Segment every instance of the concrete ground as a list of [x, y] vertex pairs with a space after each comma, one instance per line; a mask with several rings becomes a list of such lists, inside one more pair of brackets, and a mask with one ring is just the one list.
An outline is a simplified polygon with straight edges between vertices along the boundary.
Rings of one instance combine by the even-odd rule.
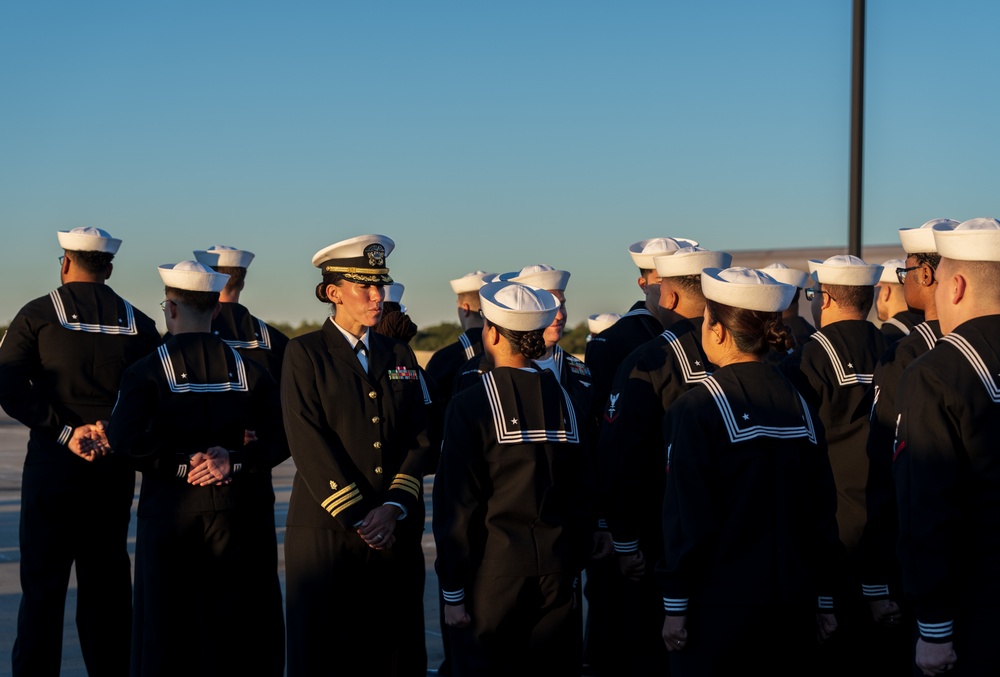
[[[20, 500], [21, 472], [28, 434], [27, 429], [0, 412], [0, 677], [11, 675], [11, 652], [15, 637], [18, 606], [20, 601], [18, 529]], [[424, 537], [424, 550], [427, 576], [425, 586], [425, 622], [430, 674], [434, 674], [443, 657], [438, 619], [437, 584], [433, 569], [435, 550], [428, 514]], [[70, 585], [65, 616], [62, 667], [62, 677], [87, 677], [79, 646], [74, 619], [75, 615], [76, 594], [74, 578]], [[273, 482], [276, 495], [276, 521], [280, 526], [277, 533], [279, 545], [279, 575], [284, 587], [283, 534], [294, 468], [290, 459], [275, 469]], [[135, 516], [133, 503], [133, 519], [131, 525], [129, 547], [134, 556]], [[425, 489], [429, 498], [431, 481], [425, 479]]]

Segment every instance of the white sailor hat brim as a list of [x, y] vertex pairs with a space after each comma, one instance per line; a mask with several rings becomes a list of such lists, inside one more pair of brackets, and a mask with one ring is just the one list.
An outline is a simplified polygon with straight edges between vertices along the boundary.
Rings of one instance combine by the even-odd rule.
[[903, 249], [907, 254], [924, 253], [937, 253], [937, 248], [934, 237], [934, 230], [940, 226], [941, 230], [949, 230], [959, 225], [959, 222], [951, 219], [933, 219], [916, 228], [907, 228], [899, 229], [898, 233]]
[[674, 277], [698, 275], [706, 268], [715, 268], [724, 269], [730, 267], [732, 260], [731, 255], [725, 252], [711, 251], [695, 246], [681, 248], [668, 255], [655, 256], [653, 260], [656, 271], [662, 277]]
[[214, 245], [205, 250], [196, 250], [193, 252], [195, 257], [198, 262], [211, 267], [231, 267], [248, 268], [255, 256], [252, 252], [237, 249], [232, 247], [220, 245]]
[[514, 277], [506, 278], [519, 283], [548, 290], [566, 291], [570, 275], [569, 271], [558, 270], [544, 263], [523, 268]]
[[549, 326], [556, 317], [560, 303], [552, 293], [544, 289], [509, 281], [486, 283], [479, 290], [483, 314], [490, 323], [514, 331], [527, 331], [540, 330]]
[[158, 267], [160, 276], [164, 284], [168, 287], [190, 291], [201, 292], [221, 292], [230, 278], [228, 274], [219, 273], [204, 264], [194, 261], [184, 261], [174, 264], [163, 264]]
[[882, 263], [883, 270], [879, 279], [878, 284], [900, 284], [896, 273], [896, 268], [900, 268], [905, 267], [905, 261], [901, 259], [890, 259]]
[[478, 291], [480, 287], [497, 274], [477, 270], [477, 271], [469, 273], [459, 278], [450, 281], [450, 286], [455, 294], [460, 294]]
[[60, 247], [67, 251], [92, 251], [116, 254], [120, 247], [122, 240], [111, 237], [109, 233], [101, 229], [93, 227], [80, 227], [67, 231], [58, 231], [57, 236]]
[[602, 313], [588, 316], [588, 329], [591, 334], [598, 334], [614, 325], [622, 316], [616, 313]]
[[778, 264], [773, 264], [760, 269], [760, 270], [780, 282], [794, 286], [801, 289], [812, 285], [812, 279], [809, 274], [805, 271], [786, 266], [782, 267], [777, 267]]
[[655, 268], [654, 257], [668, 255], [682, 248], [698, 246], [699, 242], [685, 238], [662, 237], [642, 240], [629, 246], [629, 252], [634, 264], [642, 270], [651, 270]]
[[796, 287], [778, 281], [763, 271], [742, 267], [735, 267], [722, 270], [715, 268], [706, 269], [702, 273], [702, 289], [706, 299], [732, 307], [763, 312], [780, 312], [788, 308], [796, 292]]
[[959, 260], [996, 262], [1000, 260], [1000, 221], [994, 218], [975, 218], [963, 222], [951, 229], [934, 227], [934, 234], [937, 251], [944, 258]]
[[808, 261], [810, 273], [814, 280], [822, 284], [828, 284], [850, 286], [875, 286], [881, 277], [883, 266], [875, 264], [867, 264], [860, 258], [850, 255], [837, 255], [828, 258], [824, 261], [812, 260]]
[[355, 237], [335, 243], [318, 251], [312, 258], [312, 263], [324, 273], [339, 273], [347, 280], [355, 283], [388, 285], [393, 283], [385, 260], [394, 248], [394, 241], [387, 236], [376, 234], [369, 234]]
[[400, 303], [406, 286], [398, 282], [394, 282], [393, 284], [386, 287], [385, 292], [384, 301], [389, 302]]

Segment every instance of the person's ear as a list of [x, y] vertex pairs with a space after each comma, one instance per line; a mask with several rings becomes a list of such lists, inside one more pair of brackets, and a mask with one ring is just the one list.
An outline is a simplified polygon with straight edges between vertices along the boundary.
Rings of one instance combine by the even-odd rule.
[[664, 295], [661, 290], [660, 305], [661, 307], [671, 311], [675, 310], [679, 303], [679, 296], [675, 291], [671, 291]]
[[338, 286], [332, 283], [327, 285], [326, 290], [326, 295], [329, 302], [333, 304], [342, 304], [342, 299], [340, 295], [340, 290]]

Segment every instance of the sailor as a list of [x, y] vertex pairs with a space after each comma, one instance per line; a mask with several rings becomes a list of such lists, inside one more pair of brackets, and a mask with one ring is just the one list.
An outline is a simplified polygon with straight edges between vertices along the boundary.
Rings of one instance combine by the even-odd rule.
[[622, 316], [617, 313], [601, 313], [589, 315], [587, 322], [589, 332], [586, 341], [588, 342], [595, 336], [614, 325]]
[[861, 562], [859, 544], [866, 517], [865, 496], [868, 468], [866, 449], [868, 420], [854, 414], [867, 393], [877, 361], [887, 348], [887, 339], [867, 318], [873, 302], [874, 288], [882, 272], [881, 265], [868, 265], [859, 257], [838, 254], [823, 261], [809, 260], [809, 267], [816, 286], [806, 290], [805, 297], [810, 301], [818, 330], [800, 352], [789, 355], [781, 367], [821, 418], [824, 427], [838, 494], [837, 519], [841, 540], [847, 551], [836, 636], [821, 649], [827, 658], [821, 662], [821, 669], [840, 675], [851, 666], [856, 666], [878, 651], [877, 632], [866, 601], [861, 594]]
[[385, 235], [371, 234], [346, 239], [319, 250], [311, 260], [323, 275], [315, 291], [318, 299], [333, 306], [333, 315], [319, 330], [292, 339], [286, 351], [281, 390], [287, 434], [296, 469], [286, 522], [285, 547], [289, 677], [311, 676], [328, 672], [373, 675], [427, 675], [423, 612], [424, 560], [420, 542], [424, 524], [423, 477], [428, 449], [426, 405], [430, 400], [413, 351], [406, 344], [370, 330], [380, 321], [385, 286], [393, 284], [386, 263], [395, 243]]
[[836, 627], [832, 599], [841, 547], [837, 535], [835, 488], [820, 426], [814, 410], [776, 368], [761, 359], [772, 349], [787, 350], [794, 339], [779, 315], [794, 295], [794, 289], [755, 269], [704, 270], [701, 287], [707, 300], [700, 338], [707, 357], [720, 368], [678, 398], [664, 416], [666, 484], [662, 513], [665, 558], [659, 569], [665, 613], [662, 636], [670, 655], [670, 674], [675, 677], [742, 674], [763, 653], [768, 675], [810, 675], [817, 635], [825, 639]]
[[545, 675], [578, 675], [582, 636], [578, 579], [589, 549], [593, 483], [591, 466], [583, 451], [580, 426], [573, 401], [551, 372], [534, 364], [546, 348], [542, 333], [560, 313], [561, 301], [545, 290], [508, 281], [487, 284], [480, 288], [484, 318], [483, 345], [494, 367], [482, 375], [479, 383], [455, 394], [448, 408], [441, 462], [435, 479], [433, 522], [446, 624], [452, 641], [452, 675], [510, 675], [526, 669]]
[[660, 279], [653, 261], [656, 256], [669, 255], [681, 248], [699, 245], [696, 241], [684, 238], [658, 237], [637, 242], [629, 246], [629, 255], [639, 270], [637, 282], [644, 298], [636, 303], [613, 325], [587, 343], [585, 361], [590, 369], [594, 380], [596, 406], [601, 407], [608, 397], [618, 365], [637, 347], [659, 335], [664, 328], [659, 316]]
[[[281, 676], [283, 665], [281, 594], [276, 564], [271, 468], [288, 457], [276, 382], [263, 367], [244, 358], [210, 330], [228, 276], [192, 260], [158, 267], [166, 291], [162, 306], [169, 337], [158, 350], [132, 365], [123, 376], [118, 398], [107, 429], [108, 441], [117, 454], [127, 455], [142, 473], [136, 537], [135, 617], [132, 647], [132, 676], [254, 674]], [[232, 651], [233, 646], [253, 646], [253, 651]], [[246, 430], [256, 431], [248, 441]]]
[[[525, 267], [516, 272], [500, 274], [498, 281], [511, 281], [540, 288], [550, 292], [559, 302], [559, 308], [550, 326], [544, 329], [545, 351], [542, 356], [532, 361], [540, 369], [547, 369], [555, 374], [560, 383], [574, 399], [578, 413], [585, 416], [593, 409], [592, 397], [593, 393], [590, 372], [583, 361], [563, 350], [558, 344], [563, 335], [567, 321], [566, 300], [565, 294], [570, 276], [570, 271], [558, 270], [547, 264], [538, 264]], [[471, 359], [462, 366], [456, 378], [455, 393], [481, 381], [481, 376], [493, 367], [488, 355], [482, 354]], [[596, 437], [596, 420], [583, 423], [590, 438]]]
[[[816, 331], [815, 327], [806, 320], [800, 313], [799, 302], [802, 290], [813, 285], [808, 272], [794, 268], [790, 268], [787, 264], [776, 262], [768, 265], [760, 270], [780, 282], [794, 286], [796, 291], [790, 304], [782, 313], [782, 319], [792, 332], [796, 345], [791, 350], [800, 350]], [[768, 361], [773, 362], [778, 353], [768, 355]]]
[[[659, 335], [665, 328], [659, 317], [660, 278], [653, 262], [655, 256], [668, 255], [685, 246], [696, 246], [697, 242], [683, 238], [658, 237], [641, 240], [629, 246], [628, 253], [639, 273], [637, 283], [643, 295], [616, 323], [586, 343], [585, 362], [591, 373], [593, 388], [594, 415], [600, 420], [601, 410], [607, 400], [619, 364], [636, 348]], [[617, 618], [619, 614], [613, 610], [626, 593], [614, 558], [602, 558], [588, 565], [585, 591], [588, 601], [584, 667], [599, 674], [616, 675], [620, 673], [620, 647], [628, 638]]]
[[885, 649], [870, 658], [868, 665], [883, 675], [909, 675], [912, 671], [912, 640], [915, 630], [911, 610], [902, 597], [898, 560], [895, 553], [898, 531], [895, 487], [892, 476], [893, 442], [896, 428], [898, 383], [903, 371], [918, 357], [931, 349], [941, 336], [934, 296], [938, 281], [935, 272], [940, 260], [934, 239], [935, 226], [954, 228], [959, 222], [946, 219], [934, 219], [917, 228], [905, 228], [897, 231], [907, 258], [891, 272], [898, 278], [907, 306], [922, 314], [924, 321], [914, 326], [911, 332], [891, 345], [879, 360], [873, 375], [869, 433], [866, 446], [869, 465], [866, 489], [866, 521], [860, 545], [862, 552], [862, 591], [870, 606], [874, 620], [880, 624], [882, 637], [879, 643]]
[[1000, 328], [1000, 221], [992, 218], [976, 218], [953, 227], [936, 226], [934, 236], [941, 259], [934, 274], [937, 281], [935, 306], [943, 338], [929, 351], [913, 361], [904, 372], [897, 389], [899, 417], [894, 449], [893, 473], [896, 481], [900, 524], [899, 550], [905, 594], [913, 601], [919, 634], [915, 650], [915, 665], [926, 675], [947, 673], [952, 668], [960, 675], [1000, 675], [1000, 658], [994, 641], [1000, 632], [1000, 587], [996, 574], [1000, 567], [1000, 466], [997, 462], [997, 440], [1000, 435], [1000, 363], [997, 345]]
[[106, 445], [81, 447], [81, 441], [104, 437], [90, 432], [97, 422], [109, 418], [124, 369], [156, 348], [160, 340], [154, 321], [120, 297], [107, 285], [121, 241], [99, 228], [83, 227], [58, 232], [61, 287], [25, 305], [12, 321], [0, 345], [0, 403], [6, 413], [31, 429], [22, 477], [20, 516], [20, 577], [22, 594], [12, 654], [13, 675], [39, 676], [60, 674], [64, 609], [71, 568], [75, 563], [77, 587], [77, 623], [84, 662], [90, 675], [127, 675], [131, 625], [131, 564], [127, 548], [130, 513], [135, 487], [135, 474], [122, 456], [106, 455]]
[[896, 274], [896, 269], [905, 266], [903, 259], [891, 259], [882, 263], [883, 270], [875, 290], [875, 304], [877, 316], [881, 323], [881, 330], [891, 344], [908, 335], [912, 329], [924, 319], [921, 313], [909, 307], [906, 302], [903, 286]]
[[239, 303], [244, 289], [249, 266], [254, 258], [254, 253], [223, 245], [213, 245], [207, 249], [194, 251], [196, 260], [218, 272], [229, 275], [227, 285], [220, 293], [221, 310], [212, 322], [212, 332], [241, 353], [242, 357], [258, 363], [268, 370], [276, 382], [280, 382], [280, 369], [288, 339], [283, 333], [251, 314], [247, 308]]
[[[457, 341], [437, 350], [427, 362], [426, 372], [433, 402], [429, 409], [431, 448], [439, 450], [445, 410], [454, 390], [457, 376], [462, 366], [469, 360], [483, 352], [481, 341], [482, 319], [480, 315], [479, 289], [486, 281], [495, 278], [496, 274], [477, 270], [450, 281], [450, 285], [457, 298], [457, 314], [462, 331]], [[436, 450], [429, 459], [428, 473], [433, 473], [437, 463]]]
[[663, 496], [663, 413], [680, 395], [709, 376], [710, 364], [701, 347], [701, 325], [706, 302], [700, 285], [704, 268], [727, 268], [732, 261], [729, 253], [708, 251], [700, 247], [684, 247], [668, 255], [653, 258], [659, 281], [659, 315], [669, 328], [631, 353], [620, 365], [604, 411], [599, 448], [602, 510], [613, 538], [619, 569], [629, 580], [622, 594], [628, 606], [619, 608], [614, 620], [621, 633], [622, 654], [618, 662], [623, 674], [657, 674], [666, 669], [666, 653], [659, 634], [663, 613], [660, 591], [654, 579], [654, 568], [663, 553], [662, 526], [660, 519]]

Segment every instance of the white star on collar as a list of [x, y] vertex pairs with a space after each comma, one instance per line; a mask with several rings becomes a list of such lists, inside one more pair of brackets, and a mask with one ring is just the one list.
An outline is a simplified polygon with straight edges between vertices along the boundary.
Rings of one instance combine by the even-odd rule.
[[231, 379], [232, 377], [232, 373], [230, 372], [229, 371], [228, 375]]
[[185, 378], [185, 379], [187, 378], [187, 374], [186, 373], [182, 373], [181, 376], [181, 378]]
[[694, 362], [694, 366], [701, 366], [701, 362], [697, 360]]
[[749, 414], [745, 413], [744, 413], [742, 417], [744, 421], [746, 421], [750, 419], [750, 418]]
[[852, 363], [848, 363], [847, 366], [848, 368], [852, 369], [854, 368]]
[[517, 425], [518, 423], [518, 419], [516, 418], [512, 418], [511, 420], [511, 424], [513, 425]]
[[75, 320], [78, 319], [78, 315], [77, 314], [73, 314], [71, 318]]

